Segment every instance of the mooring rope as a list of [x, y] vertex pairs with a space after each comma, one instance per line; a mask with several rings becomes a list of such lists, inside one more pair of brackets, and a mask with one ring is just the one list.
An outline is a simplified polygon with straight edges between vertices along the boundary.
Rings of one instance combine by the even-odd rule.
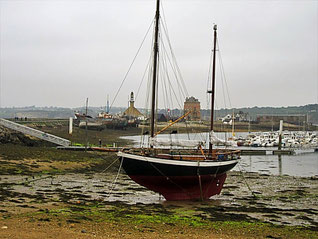
[[239, 168], [239, 171], [245, 183], [245, 184], [249, 190], [252, 194], [254, 198], [257, 198], [256, 194], [252, 191], [248, 183], [247, 182], [247, 181], [243, 174], [242, 169], [240, 165], [241, 164], [237, 164]]
[[124, 161], [124, 160], [123, 156], [118, 170], [118, 171], [116, 176], [113, 182], [112, 183], [110, 192], [107, 198], [108, 199], [109, 199], [112, 193], [112, 192], [116, 185], [115, 185], [117, 181], [118, 177], [119, 176], [123, 161]]
[[118, 159], [116, 158], [108, 167], [104, 169], [101, 173], [103, 173], [109, 169]]
[[30, 180], [27, 178], [23, 179], [26, 181], [21, 181], [20, 179], [15, 181], [10, 181], [10, 185], [11, 184], [15, 183], [17, 185], [25, 185], [30, 183], [33, 182], [46, 179], [48, 178], [52, 178], [53, 181], [53, 177], [56, 175], [46, 175], [48, 176], [37, 178], [34, 177], [36, 176], [32, 176], [32, 178], [34, 179]]

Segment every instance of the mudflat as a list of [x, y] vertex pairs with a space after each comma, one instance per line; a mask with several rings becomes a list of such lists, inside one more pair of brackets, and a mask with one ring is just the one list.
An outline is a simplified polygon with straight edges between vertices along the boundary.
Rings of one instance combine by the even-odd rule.
[[[318, 238], [318, 177], [307, 177], [277, 176], [253, 173], [230, 172], [221, 194], [204, 202], [169, 202], [133, 182], [122, 172], [118, 172], [119, 163], [114, 153], [79, 152], [58, 150], [50, 145], [36, 144], [32, 147], [16, 144], [0, 144], [0, 238]], [[117, 139], [121, 132], [109, 131], [110, 139], [104, 131], [105, 142], [115, 141], [120, 144], [128, 143]], [[100, 132], [90, 132], [91, 142], [101, 137]], [[72, 136], [82, 141], [82, 131]], [[125, 131], [125, 136], [136, 132]]]

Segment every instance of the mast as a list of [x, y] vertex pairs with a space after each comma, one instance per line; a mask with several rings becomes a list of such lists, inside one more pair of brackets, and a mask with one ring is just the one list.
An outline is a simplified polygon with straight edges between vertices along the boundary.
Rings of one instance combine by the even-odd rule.
[[151, 120], [150, 124], [151, 128], [151, 137], [154, 137], [155, 132], [154, 134], [155, 128], [154, 130], [155, 118], [155, 112], [156, 92], [156, 85], [157, 77], [158, 53], [159, 49], [158, 44], [159, 28], [160, 6], [160, 0], [157, 0], [156, 6], [155, 25], [155, 32], [154, 47], [154, 51], [153, 70], [153, 74], [152, 91], [151, 110]]
[[[214, 28], [214, 40], [213, 53], [213, 57], [212, 74], [212, 83], [211, 100], [211, 118], [210, 133], [212, 133], [213, 129], [214, 110], [215, 90], [215, 70], [216, 54], [216, 50], [217, 32], [217, 25], [214, 25], [213, 30]], [[209, 155], [212, 159], [212, 144], [211, 139], [210, 137], [209, 148]]]

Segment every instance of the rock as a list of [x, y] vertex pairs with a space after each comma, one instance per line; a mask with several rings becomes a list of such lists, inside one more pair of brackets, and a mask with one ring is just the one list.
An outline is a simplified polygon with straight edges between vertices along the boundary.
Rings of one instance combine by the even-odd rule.
[[86, 233], [87, 232], [84, 228], [83, 230], [82, 228], [81, 233]]
[[1, 229], [7, 229], [9, 227], [5, 226], [2, 226]]

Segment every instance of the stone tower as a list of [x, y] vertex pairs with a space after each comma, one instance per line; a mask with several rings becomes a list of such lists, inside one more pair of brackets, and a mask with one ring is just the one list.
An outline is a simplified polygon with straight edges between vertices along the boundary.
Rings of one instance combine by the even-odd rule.
[[191, 111], [191, 112], [187, 117], [188, 120], [196, 121], [200, 121], [201, 119], [200, 107], [200, 103], [197, 99], [192, 96], [191, 97], [187, 97], [184, 103], [184, 111], [186, 112]]

